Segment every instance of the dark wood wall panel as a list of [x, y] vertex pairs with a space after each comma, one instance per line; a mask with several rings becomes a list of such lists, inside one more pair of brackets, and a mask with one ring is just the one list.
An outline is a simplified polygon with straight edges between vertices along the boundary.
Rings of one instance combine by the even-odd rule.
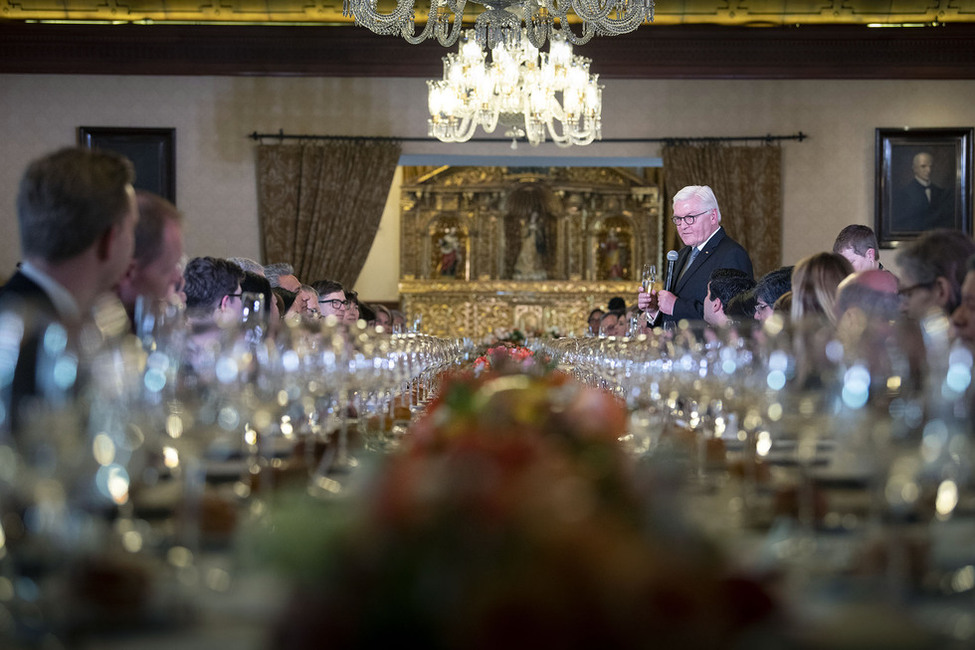
[[[312, 27], [189, 25], [51, 25], [0, 22], [0, 73], [63, 74], [246, 75], [440, 77], [445, 49], [435, 42], [412, 46], [397, 37], [381, 37], [359, 27]], [[710, 78], [975, 79], [975, 22], [935, 27], [874, 29], [848, 25], [756, 28], [690, 25], [686, 26], [645, 26], [625, 36], [596, 38], [575, 52], [593, 59], [592, 70], [605, 78]]]

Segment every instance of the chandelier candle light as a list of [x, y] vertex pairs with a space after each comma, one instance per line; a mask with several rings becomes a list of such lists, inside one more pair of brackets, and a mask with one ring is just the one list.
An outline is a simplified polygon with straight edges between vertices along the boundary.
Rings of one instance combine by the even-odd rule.
[[511, 137], [526, 137], [531, 145], [536, 146], [548, 136], [559, 146], [586, 145], [601, 137], [601, 87], [598, 83], [598, 75], [589, 74], [590, 59], [572, 55], [572, 47], [559, 31], [551, 33], [549, 53], [542, 53], [526, 38], [521, 38], [513, 45], [499, 43], [491, 49], [491, 61], [469, 29], [464, 35], [458, 52], [444, 56], [444, 80], [428, 80], [429, 135], [445, 142], [464, 142], [470, 140], [479, 124], [488, 133], [493, 133], [499, 122], [511, 128], [506, 134]]
[[[632, 32], [644, 22], [652, 22], [654, 15], [654, 0], [472, 0], [486, 9], [475, 18], [475, 31], [478, 44], [493, 49], [500, 41], [511, 45], [520, 38], [524, 28], [528, 38], [536, 48], [541, 48], [550, 35], [556, 33], [554, 21], [558, 20], [559, 32], [564, 32], [569, 42], [575, 45], [583, 45], [595, 35], [614, 35]], [[396, 0], [396, 7], [389, 13], [380, 13], [379, 0], [343, 0], [343, 14], [354, 16], [355, 22], [380, 35], [401, 34], [409, 43], [416, 44], [435, 36], [443, 46], [452, 46], [460, 37], [466, 0], [430, 0], [430, 7], [424, 29], [417, 34], [414, 22], [417, 0]], [[582, 33], [577, 35], [569, 29], [570, 11], [582, 22]]]

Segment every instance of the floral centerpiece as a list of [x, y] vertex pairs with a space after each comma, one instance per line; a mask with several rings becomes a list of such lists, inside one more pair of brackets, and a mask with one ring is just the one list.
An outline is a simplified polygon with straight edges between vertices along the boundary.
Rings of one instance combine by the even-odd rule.
[[506, 344], [523, 345], [528, 339], [537, 338], [560, 338], [562, 335], [558, 327], [552, 326], [545, 330], [537, 329], [503, 328], [498, 328], [494, 330], [489, 334], [485, 336], [481, 343], [484, 347], [493, 347], [499, 345]]
[[527, 369], [531, 367], [535, 361], [533, 352], [524, 346], [507, 344], [509, 345], [500, 344], [489, 348], [473, 361], [473, 370], [475, 374], [497, 367], [513, 366]]
[[356, 498], [332, 503], [311, 502], [281, 514], [276, 522], [279, 558], [290, 561], [298, 587], [273, 640], [276, 647], [371, 647], [407, 641], [429, 648], [576, 647], [730, 647], [741, 640], [740, 633], [771, 610], [764, 592], [748, 582], [731, 579], [720, 555], [700, 536], [677, 524], [640, 477], [639, 467], [617, 444], [626, 426], [626, 408], [608, 393], [581, 385], [560, 372], [509, 371], [453, 376], [413, 428], [405, 450], [389, 458], [368, 480]]

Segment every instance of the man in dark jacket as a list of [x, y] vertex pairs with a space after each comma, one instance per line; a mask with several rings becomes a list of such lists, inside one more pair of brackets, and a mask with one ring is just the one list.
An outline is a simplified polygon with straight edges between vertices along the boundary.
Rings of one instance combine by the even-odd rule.
[[684, 246], [679, 253], [674, 268], [675, 279], [664, 281], [670, 289], [638, 294], [639, 307], [647, 311], [654, 326], [683, 319], [702, 320], [710, 273], [719, 268], [742, 270], [749, 279], [753, 277], [752, 263], [748, 254], [740, 244], [727, 235], [721, 225], [721, 214], [713, 192], [709, 186], [687, 186], [678, 191], [673, 200], [673, 220]]

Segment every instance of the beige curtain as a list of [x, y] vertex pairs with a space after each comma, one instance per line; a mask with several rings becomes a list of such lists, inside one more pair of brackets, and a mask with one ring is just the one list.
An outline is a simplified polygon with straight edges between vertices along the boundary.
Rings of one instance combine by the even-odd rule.
[[679, 245], [675, 229], [669, 219], [672, 215], [672, 197], [681, 188], [688, 185], [709, 185], [715, 193], [722, 215], [722, 225], [730, 236], [740, 243], [748, 252], [752, 261], [756, 279], [781, 265], [782, 242], [781, 149], [777, 144], [763, 144], [759, 146], [730, 146], [717, 143], [708, 143], [703, 145], [687, 144], [668, 145], [662, 148], [668, 221], [665, 236], [665, 247]]
[[299, 278], [307, 283], [322, 279], [336, 280], [352, 289], [364, 264], [378, 229], [401, 149], [399, 142], [355, 139], [343, 139], [293, 145], [273, 144], [259, 145], [257, 154], [258, 206], [265, 262], [290, 262]]

